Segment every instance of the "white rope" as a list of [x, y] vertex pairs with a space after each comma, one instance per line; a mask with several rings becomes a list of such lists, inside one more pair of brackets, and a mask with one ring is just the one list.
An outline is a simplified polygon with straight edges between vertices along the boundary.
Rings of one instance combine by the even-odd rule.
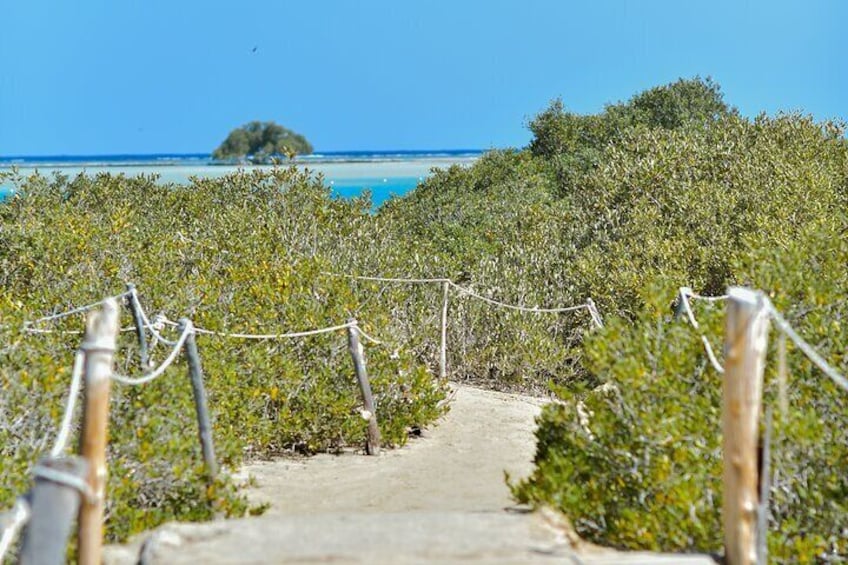
[[50, 453], [53, 458], [60, 456], [67, 444], [71, 429], [76, 402], [81, 386], [85, 355], [83, 351], [79, 350], [75, 355], [71, 381], [67, 400], [62, 422], [54, 445]]
[[699, 300], [710, 302], [717, 302], [729, 299], [727, 294], [723, 295], [709, 296], [701, 295], [692, 291], [692, 289], [688, 287], [682, 287], [681, 290], [685, 289], [686, 293], [689, 298], [693, 298]]
[[532, 313], [558, 313], [574, 311], [582, 309], [590, 309], [588, 304], [585, 303], [574, 306], [557, 308], [548, 308], [528, 307], [509, 304], [485, 297], [455, 283], [451, 281], [447, 281], [449, 285], [460, 292], [495, 306], [518, 311]]
[[41, 465], [37, 465], [33, 470], [33, 477], [40, 478], [61, 485], [67, 486], [76, 490], [89, 501], [95, 501], [96, 497], [90, 486], [85, 479], [69, 473], [56, 469]]
[[0, 563], [3, 562], [5, 555], [17, 536], [21, 528], [30, 519], [30, 508], [28, 502], [23, 498], [19, 497], [16, 501], [14, 507], [3, 516], [0, 520], [0, 527], [2, 527], [2, 535], [0, 535]]
[[128, 385], [141, 385], [152, 381], [162, 375], [168, 367], [172, 364], [183, 347], [189, 335], [195, 331], [193, 324], [189, 321], [186, 325], [181, 335], [175, 344], [173, 350], [157, 369], [140, 377], [134, 378], [112, 373], [111, 378], [120, 383]]
[[593, 322], [600, 327], [604, 326], [593, 304], [587, 303], [569, 307], [549, 308], [528, 307], [504, 303], [478, 294], [471, 290], [461, 286], [447, 278], [402, 278], [367, 276], [356, 275], [327, 272], [321, 272], [326, 275], [357, 280], [381, 282], [417, 284], [437, 283], [449, 285], [460, 292], [496, 306], [523, 312], [534, 313], [560, 313], [586, 309], [590, 312]]
[[680, 287], [679, 292], [680, 300], [686, 314], [690, 323], [696, 331], [698, 331], [708, 359], [715, 370], [720, 374], [724, 374], [725, 370], [717, 358], [709, 341], [704, 334], [700, 331], [700, 327], [694, 315], [688, 300], [691, 297], [704, 300], [715, 301], [726, 299], [728, 296], [716, 297], [704, 297], [693, 293], [691, 289], [687, 287]]
[[788, 417], [789, 402], [788, 397], [788, 378], [787, 357], [786, 334], [781, 331], [778, 341], [778, 404], [780, 412], [780, 418], [781, 422], [785, 422]]
[[[25, 327], [25, 332], [33, 334], [49, 334], [72, 335], [81, 335], [85, 334], [85, 330], [56, 330]], [[125, 326], [118, 331], [121, 333], [125, 333], [137, 330], [135, 326]]]
[[157, 315], [153, 323], [149, 319], [138, 297], [136, 289], [132, 288], [130, 292], [131, 299], [133, 300], [138, 309], [141, 316], [144, 327], [153, 335], [156, 340], [173, 347], [177, 342], [169, 340], [162, 336], [159, 332], [159, 330], [163, 329], [166, 318], [161, 315]]
[[379, 340], [372, 337], [363, 331], [360, 326], [356, 325], [355, 326], [355, 327], [358, 333], [367, 340], [374, 344], [379, 345], [383, 345], [383, 342]]
[[799, 336], [791, 326], [776, 309], [768, 298], [763, 295], [769, 313], [777, 326], [815, 365], [840, 387], [848, 392], [848, 379], [842, 375], [834, 368], [810, 345], [805, 340]]
[[325, 275], [356, 280], [379, 282], [417, 284], [440, 283], [451, 283], [450, 279], [442, 278], [399, 278], [387, 277], [365, 276], [327, 272], [321, 272]]
[[270, 334], [231, 333], [208, 330], [201, 328], [195, 328], [195, 333], [236, 339], [263, 340], [270, 340], [305, 337], [328, 333], [346, 329], [356, 325], [352, 321], [344, 324], [306, 331]]
[[[148, 350], [148, 357], [160, 342], [158, 335], [158, 331], [164, 328], [165, 325], [163, 321], [164, 317], [162, 314], [157, 314], [154, 319], [151, 325], [157, 332], [157, 334], [152, 334], [152, 338]], [[142, 324], [144, 324], [144, 316], [142, 316]]]
[[705, 351], [708, 358], [711, 364], [716, 371], [720, 374], [724, 374], [725, 370], [717, 358], [710, 343], [705, 335], [701, 335], [701, 340], [704, 346]]
[[24, 322], [25, 327], [59, 319], [79, 313], [85, 312], [103, 304], [110, 300], [117, 300], [129, 296], [132, 291], [126, 291], [120, 294], [102, 299], [102, 300], [61, 313], [43, 317], [31, 322]]

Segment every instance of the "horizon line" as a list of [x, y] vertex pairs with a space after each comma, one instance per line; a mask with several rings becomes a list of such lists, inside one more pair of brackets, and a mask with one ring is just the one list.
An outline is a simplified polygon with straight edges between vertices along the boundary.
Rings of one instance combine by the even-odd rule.
[[[211, 152], [176, 152], [136, 153], [121, 152], [117, 153], [83, 153], [29, 154], [14, 154], [8, 155], [0, 154], [0, 160], [11, 160], [18, 159], [23, 160], [36, 158], [41, 159], [52, 158], [56, 159], [67, 158], [77, 159], [86, 158], [123, 157], [211, 157]], [[467, 148], [458, 148], [420, 149], [386, 149], [316, 150], [309, 154], [296, 156], [294, 159], [316, 155], [382, 154], [406, 154], [449, 153], [480, 153], [493, 149], [507, 149], [511, 147]]]

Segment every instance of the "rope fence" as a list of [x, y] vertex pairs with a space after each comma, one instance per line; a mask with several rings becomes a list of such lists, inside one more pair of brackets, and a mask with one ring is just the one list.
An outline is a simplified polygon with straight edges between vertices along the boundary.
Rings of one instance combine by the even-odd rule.
[[167, 322], [167, 318], [158, 314], [155, 318], [155, 322], [151, 323], [140, 301], [134, 285], [131, 289], [132, 308], [139, 313], [143, 327], [153, 335], [156, 340], [170, 346], [176, 345], [176, 341], [169, 340], [159, 333]]
[[[355, 318], [333, 326], [286, 333], [235, 333], [200, 328], [185, 318], [176, 323], [159, 313], [152, 322], [144, 310], [135, 287], [129, 284], [127, 292], [25, 324], [26, 329], [43, 330], [31, 327], [104, 306], [90, 316], [82, 345], [75, 355], [70, 385], [62, 419], [50, 457], [33, 468], [36, 487], [45, 482], [71, 491], [80, 506], [79, 534], [80, 562], [89, 562], [100, 557], [105, 487], [99, 470], [90, 474], [78, 469], [105, 467], [105, 419], [108, 413], [108, 380], [130, 385], [145, 385], [162, 376], [182, 352], [186, 352], [198, 423], [198, 434], [209, 481], [214, 480], [217, 468], [196, 335], [249, 340], [276, 340], [308, 337], [346, 330], [349, 350], [365, 407], [360, 413], [367, 422], [366, 454], [380, 454], [380, 437], [375, 404], [369, 381], [361, 338], [377, 344], [383, 343], [365, 333]], [[750, 549], [753, 518], [758, 520], [762, 531], [766, 491], [758, 481], [763, 471], [750, 462], [757, 457], [758, 426], [769, 321], [781, 332], [779, 373], [785, 378], [785, 337], [792, 341], [807, 358], [839, 387], [848, 392], [848, 380], [811, 345], [803, 339], [762, 292], [732, 287], [727, 295], [705, 297], [684, 286], [679, 289], [678, 314], [683, 315], [699, 334], [711, 364], [723, 377], [723, 406], [736, 406], [733, 410], [724, 409], [722, 419], [725, 469], [724, 528], [729, 557], [765, 551], [760, 542], [757, 549]], [[544, 308], [510, 304], [489, 298], [444, 278], [424, 279], [333, 275], [358, 280], [411, 284], [438, 284], [442, 285], [440, 376], [446, 372], [445, 350], [449, 289], [496, 307], [528, 313], [565, 313], [586, 309], [594, 326], [604, 325], [591, 297], [583, 304], [557, 308]], [[142, 361], [143, 375], [131, 378], [115, 373], [113, 357], [117, 332], [136, 330], [143, 345], [146, 332], [172, 349], [156, 369], [147, 370], [148, 359]], [[690, 301], [727, 302], [726, 363], [722, 366], [694, 315]], [[0, 561], [36, 511], [27, 498], [20, 497], [10, 511], [0, 517]], [[61, 458], [70, 437], [77, 399], [84, 385], [86, 389], [80, 459]], [[130, 328], [118, 328], [118, 299], [127, 299], [137, 325]], [[176, 328], [180, 333], [176, 341], [167, 340], [160, 332], [166, 327]], [[98, 410], [102, 429], [90, 426], [90, 410]], [[758, 501], [760, 512], [750, 513], [751, 501]], [[785, 390], [780, 394], [781, 412], [786, 402]], [[79, 472], [65, 472], [66, 466]], [[42, 508], [39, 520], [46, 519]], [[142, 346], [143, 355], [150, 353]]]
[[510, 304], [486, 297], [450, 281], [448, 281], [449, 286], [462, 294], [467, 295], [497, 307], [528, 313], [562, 313], [575, 311], [583, 309], [589, 309], [588, 304], [582, 304], [573, 306], [552, 308], [529, 307]]
[[[343, 324], [303, 331], [283, 333], [265, 334], [239, 333], [233, 333], [214, 331], [201, 328], [195, 328], [196, 334], [209, 335], [226, 338], [252, 340], [275, 340], [307, 337], [345, 330], [355, 324], [351, 322]], [[165, 323], [174, 324], [169, 321]]]
[[142, 385], [151, 382], [161, 376], [174, 361], [183, 348], [189, 336], [195, 331], [192, 324], [189, 322], [174, 345], [172, 350], [159, 367], [149, 373], [139, 377], [129, 377], [113, 373], [110, 378], [120, 383], [127, 385]]
[[110, 300], [117, 300], [129, 297], [132, 291], [129, 290], [122, 293], [102, 299], [96, 302], [75, 308], [67, 311], [52, 315], [42, 317], [31, 322], [25, 322], [23, 326], [27, 327], [61, 319], [75, 314], [84, 313], [103, 305]]
[[[830, 364], [807, 342], [797, 333], [789, 323], [774, 306], [765, 294], [759, 292], [762, 300], [766, 306], [762, 315], [769, 317], [775, 324], [780, 332], [791, 340], [808, 359], [837, 385], [848, 393], [848, 379]], [[694, 292], [688, 287], [680, 287], [679, 292], [680, 305], [693, 329], [700, 330], [700, 326], [694, 315], [689, 300], [690, 298], [713, 303], [727, 300], [729, 295], [705, 296]], [[725, 370], [717, 358], [710, 343], [702, 332], [700, 338], [703, 344], [708, 358], [717, 372], [724, 374]], [[780, 344], [779, 351], [779, 359], [781, 363], [780, 375], [785, 375], [785, 344]], [[782, 392], [780, 396], [784, 398], [786, 393]]]
[[30, 518], [30, 508], [28, 502], [22, 497], [18, 497], [13, 508], [0, 517], [0, 527], [2, 527], [2, 535], [0, 535], [0, 564], [4, 561], [5, 555], [18, 536], [21, 529]]
[[71, 382], [62, 421], [55, 444], [50, 453], [51, 457], [58, 457], [65, 450], [72, 426], [76, 400], [79, 395], [81, 389], [84, 364], [85, 358], [81, 350], [76, 353], [73, 366]]
[[530, 307], [503, 302], [482, 295], [468, 288], [462, 286], [447, 278], [419, 278], [397, 277], [368, 276], [328, 272], [324, 271], [324, 275], [355, 280], [377, 282], [409, 284], [435, 284], [446, 285], [460, 293], [485, 302], [493, 306], [528, 313], [564, 313], [586, 309], [590, 314], [593, 324], [599, 327], [603, 326], [601, 318], [591, 298], [585, 303], [572, 306], [547, 308], [539, 307]]
[[418, 284], [443, 283], [449, 283], [453, 284], [451, 280], [446, 278], [404, 278], [356, 275], [337, 273], [322, 271], [321, 274], [334, 277], [365, 281], [395, 283]]
[[838, 386], [848, 393], [848, 379], [827, 362], [818, 352], [797, 333], [787, 321], [773, 305], [767, 296], [763, 295], [767, 310], [770, 317], [781, 332], [787, 337], [804, 353], [806, 357]]
[[[684, 311], [690, 323], [695, 330], [700, 331], [700, 327], [695, 317], [690, 304], [689, 299], [690, 298], [711, 302], [715, 302], [727, 299], [727, 295], [711, 297], [703, 296], [695, 293], [688, 287], [681, 287], [679, 290], [679, 297], [680, 305]], [[708, 359], [715, 370], [720, 374], [724, 374], [725, 370], [715, 354], [709, 341], [703, 333], [700, 333], [700, 339], [704, 347]]]

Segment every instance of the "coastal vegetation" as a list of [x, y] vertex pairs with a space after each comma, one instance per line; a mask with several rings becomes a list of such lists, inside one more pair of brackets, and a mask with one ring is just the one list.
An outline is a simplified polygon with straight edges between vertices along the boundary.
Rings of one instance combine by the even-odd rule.
[[313, 153], [313, 147], [304, 136], [271, 121], [266, 122], [252, 121], [231, 131], [223, 142], [212, 152], [212, 157], [217, 160], [223, 160], [248, 161], [254, 164], [266, 164], [283, 157], [291, 158], [297, 155], [307, 155]]
[[[369, 199], [335, 200], [320, 181], [294, 168], [236, 173], [220, 179], [196, 179], [188, 186], [158, 185], [153, 177], [12, 178], [16, 194], [0, 208], [0, 449], [0, 504], [25, 488], [27, 472], [57, 425], [67, 388], [67, 370], [79, 337], [57, 334], [30, 337], [21, 331], [22, 320], [121, 291], [125, 282], [135, 282], [148, 311], [190, 317], [202, 328], [251, 332], [303, 329], [340, 323], [352, 316], [384, 344], [366, 346], [385, 439], [395, 444], [442, 413], [446, 387], [435, 377], [441, 288], [433, 285], [399, 285], [347, 279], [344, 274], [448, 278], [487, 298], [532, 307], [572, 306], [595, 300], [606, 326], [593, 330], [587, 312], [527, 313], [495, 308], [458, 292], [450, 295], [447, 360], [451, 378], [498, 388], [551, 394], [556, 398], [539, 417], [538, 448], [533, 476], [511, 485], [518, 501], [562, 509], [585, 539], [624, 548], [718, 552], [721, 541], [720, 376], [706, 359], [699, 333], [673, 315], [678, 286], [716, 295], [735, 283], [762, 289], [802, 334], [843, 371], [848, 367], [848, 299], [848, 149], [842, 125], [792, 113], [746, 119], [725, 102], [717, 83], [697, 78], [656, 87], [594, 115], [575, 115], [557, 100], [530, 122], [533, 140], [526, 149], [490, 151], [472, 166], [438, 170], [405, 197], [391, 199], [373, 214]], [[198, 336], [214, 419], [215, 439], [226, 467], [233, 469], [247, 456], [332, 450], [360, 442], [364, 427], [342, 336], [329, 335], [298, 341], [249, 343]], [[769, 550], [775, 563], [834, 558], [848, 555], [844, 525], [848, 519], [848, 398], [790, 346], [788, 411], [774, 416]], [[109, 533], [113, 540], [171, 518], [192, 519], [245, 512], [245, 505], [226, 478], [205, 489], [192, 425], [189, 384], [179, 365], [146, 388], [117, 388], [113, 402]], [[717, 351], [721, 333], [721, 306], [700, 305], [696, 314]], [[128, 373], [136, 363], [133, 339], [124, 335], [118, 367]], [[772, 363], [766, 374], [766, 403], [772, 405], [778, 390]], [[589, 411], [588, 432], [577, 413], [578, 401]], [[78, 329], [80, 320], [66, 320], [51, 328]]]
[[[798, 113], [744, 118], [725, 102], [716, 83], [695, 78], [652, 89], [589, 117], [569, 113], [558, 100], [529, 123], [534, 136], [527, 150], [490, 152], [471, 168], [456, 167], [437, 172], [410, 195], [385, 205], [380, 213], [427, 259], [420, 275], [437, 265], [465, 274], [477, 286], [508, 302], [545, 306], [579, 304], [591, 295], [605, 318], [605, 328], [593, 332], [579, 316], [478, 312], [480, 329], [462, 336], [467, 350], [455, 376], [482, 379], [496, 386], [548, 387], [558, 400], [545, 409], [539, 421], [536, 470], [528, 480], [512, 484], [518, 501], [558, 508], [571, 518], [581, 537], [622, 548], [676, 551], [721, 551], [720, 377], [705, 356], [699, 333], [674, 315], [678, 287], [689, 286], [706, 295], [722, 295], [731, 284], [763, 289], [793, 325], [844, 373], [848, 367], [848, 335], [845, 330], [848, 247], [848, 148], [842, 123], [819, 122]], [[845, 463], [848, 459], [848, 396], [792, 347], [788, 347], [789, 411], [777, 411], [776, 339], [773, 335], [766, 381], [766, 405], [774, 410], [771, 501], [768, 544], [772, 561], [782, 563], [842, 558], [848, 553]], [[723, 312], [720, 305], [697, 306], [703, 330], [720, 352]], [[588, 428], [582, 425], [577, 402], [582, 402], [589, 416]]]
[[[444, 386], [409, 346], [384, 330], [395, 306], [360, 298], [346, 279], [326, 275], [344, 258], [364, 252], [347, 244], [371, 238], [371, 205], [366, 199], [334, 200], [320, 181], [293, 167], [234, 174], [221, 179], [198, 179], [188, 186], [159, 185], [153, 176], [126, 177], [109, 175], [15, 179], [16, 194], [0, 208], [0, 455], [0, 506], [9, 507], [15, 495], [25, 492], [33, 463], [52, 445], [68, 393], [71, 363], [82, 336], [71, 333], [28, 334], [23, 321], [121, 292], [128, 281], [137, 284], [141, 301], [151, 316], [190, 317], [198, 327], [236, 332], [276, 333], [336, 325], [356, 316], [363, 330], [385, 341], [383, 346], [364, 344], [385, 445], [403, 445], [409, 432], [430, 423], [443, 410]], [[361, 402], [344, 332], [297, 339], [256, 341], [197, 336], [206, 382], [218, 459], [225, 469], [236, 470], [245, 458], [284, 453], [305, 454], [361, 446], [366, 424], [357, 410]], [[171, 366], [161, 378], [138, 388], [114, 384], [110, 419], [108, 536], [112, 541], [171, 519], [205, 519], [217, 514], [239, 515], [247, 509], [226, 476], [207, 489], [197, 441], [190, 385], [184, 360]], [[118, 373], [139, 375], [137, 347], [131, 333], [121, 333], [117, 357]], [[83, 327], [79, 316], [38, 327], [48, 330], [73, 332]], [[161, 342], [153, 352], [157, 365], [171, 349]], [[122, 327], [133, 323], [128, 309], [123, 308]], [[163, 328], [170, 340], [178, 334]]]

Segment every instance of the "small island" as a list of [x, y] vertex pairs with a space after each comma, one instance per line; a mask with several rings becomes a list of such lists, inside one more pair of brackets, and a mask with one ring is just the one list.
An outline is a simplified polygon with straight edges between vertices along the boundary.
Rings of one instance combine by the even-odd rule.
[[271, 121], [265, 122], [253, 121], [231, 131], [225, 140], [212, 153], [213, 159], [220, 161], [247, 161], [254, 164], [267, 164], [282, 157], [292, 158], [297, 155], [307, 155], [313, 153], [313, 147], [304, 136]]

